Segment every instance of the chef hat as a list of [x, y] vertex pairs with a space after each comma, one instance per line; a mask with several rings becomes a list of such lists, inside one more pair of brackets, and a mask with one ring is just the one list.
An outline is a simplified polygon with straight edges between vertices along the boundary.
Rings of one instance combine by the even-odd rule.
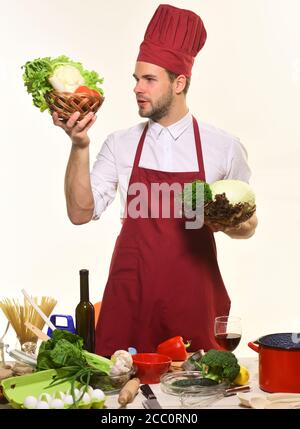
[[192, 67], [196, 56], [203, 46], [206, 40], [206, 31], [203, 23], [201, 19], [198, 15], [191, 11], [174, 7], [166, 4], [163, 4], [158, 7], [149, 24], [145, 33], [144, 40], [141, 44], [139, 54], [137, 60], [154, 64], [162, 67], [177, 74], [182, 74], [188, 77], [191, 76]]

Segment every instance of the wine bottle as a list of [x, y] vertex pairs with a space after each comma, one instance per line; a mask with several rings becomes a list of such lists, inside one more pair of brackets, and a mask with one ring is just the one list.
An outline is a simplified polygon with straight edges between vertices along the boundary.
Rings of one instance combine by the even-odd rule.
[[84, 349], [88, 351], [93, 353], [95, 350], [95, 315], [94, 308], [93, 304], [89, 300], [89, 271], [85, 269], [79, 270], [80, 278], [80, 301], [77, 306], [75, 311], [76, 325], [76, 330], [77, 334], [83, 338], [84, 342]]

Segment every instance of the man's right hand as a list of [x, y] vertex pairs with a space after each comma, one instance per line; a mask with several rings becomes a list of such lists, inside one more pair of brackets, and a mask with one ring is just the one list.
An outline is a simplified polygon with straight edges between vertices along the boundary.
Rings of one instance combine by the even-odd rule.
[[88, 146], [90, 142], [90, 139], [87, 132], [94, 123], [97, 118], [95, 114], [91, 112], [85, 116], [82, 120], [78, 122], [78, 119], [80, 115], [80, 112], [74, 112], [66, 123], [58, 119], [58, 115], [55, 111], [52, 116], [53, 119], [53, 123], [57, 126], [61, 127], [68, 135], [71, 139], [73, 145], [79, 148], [84, 148]]

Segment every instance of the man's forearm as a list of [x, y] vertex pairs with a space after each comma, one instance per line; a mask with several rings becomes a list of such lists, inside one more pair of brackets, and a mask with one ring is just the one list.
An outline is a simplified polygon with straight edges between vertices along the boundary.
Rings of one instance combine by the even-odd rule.
[[94, 207], [94, 203], [90, 180], [89, 161], [89, 147], [81, 148], [74, 146], [72, 147], [65, 175], [65, 192], [68, 215], [72, 223], [77, 224], [83, 224], [89, 222], [92, 218]]
[[249, 238], [254, 235], [258, 222], [256, 214], [254, 213], [251, 218], [247, 221], [242, 223], [238, 228], [227, 228], [224, 232], [230, 237], [236, 239], [245, 239]]

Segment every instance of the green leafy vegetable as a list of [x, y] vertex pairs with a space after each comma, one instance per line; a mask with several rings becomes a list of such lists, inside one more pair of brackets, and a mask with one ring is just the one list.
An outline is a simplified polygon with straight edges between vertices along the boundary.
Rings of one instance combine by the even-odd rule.
[[[205, 182], [200, 180], [198, 180], [186, 185], [184, 188], [182, 198], [183, 196], [183, 201], [186, 207], [186, 208], [194, 210], [196, 209], [198, 202], [198, 205], [203, 203], [203, 201], [199, 201], [202, 195], [204, 196], [204, 204], [212, 200], [212, 193], [209, 184]], [[203, 194], [202, 193], [201, 187], [199, 186], [203, 186]]]
[[[83, 339], [79, 336], [63, 330], [54, 330], [52, 334], [52, 338], [47, 341], [41, 343], [37, 359], [37, 370], [55, 369], [57, 373], [50, 386], [58, 385], [68, 381], [71, 385], [71, 393], [76, 408], [90, 384], [103, 390], [113, 390], [121, 388], [130, 378], [133, 372], [132, 365], [132, 357], [127, 351], [119, 350], [114, 353], [111, 360], [87, 351], [83, 349]], [[74, 390], [76, 381], [84, 385], [82, 396], [75, 401]]]
[[252, 216], [256, 209], [254, 192], [248, 183], [238, 180], [220, 180], [210, 184], [197, 180], [185, 186], [183, 194], [183, 199], [185, 211], [188, 214], [190, 210], [195, 211], [198, 207], [202, 208], [201, 192], [197, 191], [197, 185], [204, 184], [203, 196], [204, 194], [204, 215], [205, 223], [218, 223], [227, 226], [235, 226], [247, 220]]
[[240, 369], [237, 359], [233, 353], [228, 351], [223, 351], [211, 349], [202, 357], [200, 363], [200, 367], [202, 367], [202, 373], [205, 378], [209, 378], [218, 382], [232, 382], [236, 377], [239, 373]]
[[178, 387], [182, 387], [201, 386], [209, 386], [218, 385], [218, 382], [209, 378], [200, 378], [196, 379], [194, 378], [190, 378], [192, 379], [187, 379], [177, 380], [172, 383], [173, 386]]
[[[83, 339], [79, 336], [64, 330], [54, 330], [52, 334], [52, 338], [47, 341], [42, 342], [39, 351], [37, 358], [37, 370], [56, 369], [57, 375], [54, 379], [51, 385], [57, 385], [67, 381], [71, 382], [71, 393], [74, 399], [74, 386], [76, 380], [85, 385], [85, 392], [89, 384], [92, 374], [101, 374], [108, 375], [114, 363], [106, 358], [83, 350]], [[76, 405], [81, 398], [75, 402]]]
[[83, 339], [77, 335], [64, 330], [55, 329], [52, 334], [52, 338], [47, 341], [42, 342], [39, 351], [37, 359], [37, 370], [54, 369], [70, 367], [75, 371], [75, 368], [80, 369], [87, 369], [91, 368], [94, 370], [100, 371], [104, 374], [108, 374], [114, 363], [110, 360], [101, 356], [83, 350]]
[[49, 109], [44, 97], [46, 93], [52, 91], [53, 87], [48, 79], [54, 75], [56, 68], [63, 66], [71, 66], [76, 68], [82, 77], [85, 85], [92, 89], [96, 90], [99, 94], [103, 95], [103, 91], [100, 86], [103, 82], [103, 78], [100, 78], [97, 72], [86, 70], [80, 62], [76, 62], [63, 55], [55, 58], [48, 57], [40, 58], [31, 61], [27, 61], [21, 68], [24, 69], [23, 78], [28, 93], [32, 95], [34, 105], [39, 108], [42, 112]]
[[[239, 373], [240, 369], [237, 358], [235, 356], [232, 352], [212, 349], [205, 353], [204, 355], [202, 351], [196, 352], [186, 360], [182, 366], [184, 370], [189, 371], [200, 371], [202, 375], [203, 379], [201, 380], [207, 379], [212, 380], [218, 383], [223, 382], [232, 382], [236, 377]], [[201, 382], [198, 383], [205, 383], [205, 381]]]
[[112, 366], [113, 368], [113, 361], [110, 360], [90, 352], [84, 350], [83, 353], [88, 365], [100, 371], [105, 374], [109, 374], [111, 371]]
[[60, 368], [64, 366], [74, 365], [86, 365], [86, 360], [83, 349], [83, 339], [80, 337], [67, 331], [56, 329], [52, 334], [52, 338], [49, 340], [41, 343], [37, 359], [37, 370], [43, 370], [56, 368]]

